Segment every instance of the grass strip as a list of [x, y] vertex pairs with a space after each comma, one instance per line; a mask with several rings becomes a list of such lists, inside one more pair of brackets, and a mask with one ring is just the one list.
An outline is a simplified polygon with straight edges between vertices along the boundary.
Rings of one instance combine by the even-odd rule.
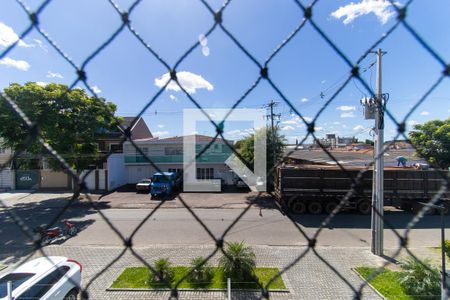
[[[146, 267], [130, 267], [125, 269], [113, 283], [111, 288], [146, 288], [144, 289], [170, 288], [163, 284], [154, 283], [150, 282], [150, 270]], [[179, 288], [227, 289], [227, 280], [223, 273], [222, 269], [217, 267], [212, 267], [213, 276], [211, 282], [195, 284], [185, 280], [179, 285]], [[255, 268], [255, 275], [264, 287], [272, 277], [279, 273], [279, 268]], [[171, 284], [173, 285], [184, 277], [183, 276], [189, 272], [190, 267], [184, 266], [174, 266], [172, 268], [174, 272], [174, 279]], [[232, 288], [251, 289], [259, 289], [259, 285], [254, 282], [239, 283], [232, 280]], [[279, 290], [287, 289], [281, 277], [279, 277], [270, 284], [269, 289], [281, 289]]]
[[[402, 272], [396, 272], [385, 268], [373, 278], [369, 282], [374, 288], [388, 300], [404, 300], [415, 299], [407, 294], [404, 289], [400, 283], [400, 279], [402, 275]], [[377, 271], [377, 268], [371, 267], [358, 267], [354, 269], [365, 279], [368, 280], [373, 273]]]

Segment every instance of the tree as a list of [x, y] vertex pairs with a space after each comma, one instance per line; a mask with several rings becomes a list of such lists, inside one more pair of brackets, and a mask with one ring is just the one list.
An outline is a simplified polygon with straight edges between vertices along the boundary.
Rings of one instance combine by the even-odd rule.
[[236, 281], [241, 281], [248, 280], [252, 279], [254, 274], [254, 270], [256, 266], [256, 257], [251, 247], [245, 245], [244, 241], [240, 242], [233, 242], [227, 243], [227, 248], [223, 251], [227, 254], [222, 256], [219, 260], [219, 265], [223, 270], [224, 274], [229, 277]]
[[205, 258], [204, 258], [200, 256], [193, 259], [191, 262], [192, 273], [187, 277], [188, 281], [195, 284], [200, 287], [209, 285], [210, 283], [212, 278], [214, 274], [213, 275], [213, 270], [209, 263], [205, 262]]
[[[83, 89], [70, 90], [66, 85], [53, 83], [43, 86], [30, 82], [24, 85], [14, 83], [4, 89], [4, 93], [10, 97], [22, 110], [29, 119], [36, 124], [42, 139], [47, 143], [59, 154], [65, 159], [67, 163], [79, 173], [98, 159], [98, 144], [96, 140], [97, 134], [103, 131], [115, 130], [117, 126], [117, 120], [113, 115], [116, 109], [115, 105], [102, 99], [97, 99], [88, 95]], [[3, 145], [16, 150], [25, 149], [27, 154], [40, 157], [44, 155], [50, 157], [42, 145], [35, 138], [29, 139], [33, 134], [29, 128], [4, 99], [0, 98], [0, 135], [3, 139]], [[49, 159], [51, 168], [57, 170], [62, 169], [61, 165], [57, 160]]]
[[242, 157], [251, 167], [254, 163], [254, 145], [255, 135], [259, 135], [266, 134], [267, 168], [268, 172], [274, 165], [273, 152], [275, 155], [275, 162], [278, 163], [283, 157], [284, 145], [286, 141], [284, 135], [281, 135], [279, 131], [280, 131], [278, 125], [272, 133], [272, 129], [268, 127], [264, 130], [257, 130], [256, 132], [241, 140], [237, 141], [235, 146]]
[[168, 258], [159, 258], [161, 259], [157, 259], [154, 263], [153, 270], [149, 270], [150, 274], [149, 273], [150, 282], [148, 283], [157, 283], [165, 285], [170, 285], [174, 277], [174, 271], [172, 267], [172, 265]]
[[373, 141], [369, 139], [365, 139], [365, 144], [370, 145], [374, 146], [372, 145], [374, 145], [374, 141]]
[[415, 125], [413, 130], [409, 132], [409, 137], [412, 143], [416, 148], [418, 156], [424, 158], [431, 163], [445, 169], [450, 166], [450, 118], [444, 121], [440, 120], [434, 120], [421, 124]]

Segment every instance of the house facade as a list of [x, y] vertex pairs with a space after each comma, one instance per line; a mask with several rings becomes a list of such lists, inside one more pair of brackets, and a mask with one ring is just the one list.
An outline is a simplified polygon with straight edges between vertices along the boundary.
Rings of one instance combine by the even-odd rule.
[[[114, 153], [123, 153], [123, 147], [121, 142], [124, 136], [123, 132], [118, 126], [115, 131], [100, 133], [97, 138], [100, 153], [109, 153], [110, 151]], [[131, 137], [132, 140], [141, 139], [149, 139], [154, 138], [150, 131], [146, 123], [142, 117], [138, 118], [134, 124], [133, 122], [136, 117], [122, 117], [123, 121], [121, 122], [121, 126], [125, 129], [130, 127]]]
[[[233, 184], [233, 174], [230, 169], [225, 163], [232, 153], [232, 150], [228, 147], [223, 139], [217, 138], [214, 142], [212, 137], [201, 135], [188, 136], [190, 140], [195, 141], [196, 154], [200, 153], [204, 147], [211, 143], [210, 147], [205, 151], [196, 160], [196, 177], [199, 179], [223, 179], [225, 184]], [[162, 171], [176, 172], [183, 173], [183, 136], [178, 137], [163, 138], [137, 139], [133, 141], [149, 159]], [[142, 154], [138, 152], [130, 142], [124, 142], [124, 159], [126, 172], [127, 182], [131, 184], [138, 183], [141, 179], [151, 177], [157, 170]]]

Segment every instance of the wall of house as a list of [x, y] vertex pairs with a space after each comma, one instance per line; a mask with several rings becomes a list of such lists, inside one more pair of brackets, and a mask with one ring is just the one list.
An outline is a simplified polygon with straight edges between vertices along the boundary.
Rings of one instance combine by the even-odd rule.
[[[143, 165], [127, 165], [125, 166], [127, 177], [127, 184], [134, 184], [145, 178], [151, 178], [154, 173], [157, 172], [155, 166], [142, 164]], [[233, 174], [230, 170], [228, 166], [224, 164], [209, 164], [197, 163], [196, 168], [214, 168], [214, 178], [222, 178], [225, 182], [225, 184], [233, 185]], [[155, 164], [161, 171], [166, 172], [170, 169], [183, 169], [183, 163], [173, 164], [169, 164], [163, 163], [165, 164]]]
[[[138, 145], [144, 153], [146, 153], [153, 163], [157, 165], [160, 170], [167, 171], [170, 169], [183, 169], [183, 156], [182, 151], [183, 143], [178, 141], [176, 142], [157, 142], [138, 142]], [[130, 185], [136, 183], [145, 178], [151, 177], [157, 170], [148, 161], [144, 159], [140, 153], [137, 153], [135, 148], [129, 143], [124, 143], [124, 156], [127, 181]], [[233, 184], [233, 175], [228, 166], [223, 163], [223, 154], [227, 157], [229, 153], [222, 149], [223, 145], [216, 146], [214, 145], [201, 156], [207, 160], [198, 160], [196, 168], [214, 168], [214, 178], [223, 178], [226, 184]], [[196, 145], [201, 148], [207, 144], [200, 142]]]
[[[99, 169], [95, 170], [91, 170], [90, 173], [86, 176], [85, 180], [86, 186], [89, 190], [94, 191], [103, 190], [107, 190], [108, 186], [107, 187], [108, 170], [104, 169]], [[90, 171], [86, 170], [81, 173], [81, 177], [85, 176], [86, 173]]]
[[110, 191], [128, 183], [127, 179], [127, 175], [124, 162], [124, 154], [111, 154], [108, 158], [107, 162], [108, 176], [108, 190]]
[[3, 190], [11, 190], [15, 189], [15, 174], [14, 170], [6, 169], [0, 171], [0, 189]]

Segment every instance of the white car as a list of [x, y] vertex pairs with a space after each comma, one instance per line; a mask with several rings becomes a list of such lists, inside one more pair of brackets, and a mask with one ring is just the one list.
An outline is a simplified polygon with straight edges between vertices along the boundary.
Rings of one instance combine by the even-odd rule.
[[17, 300], [33, 299], [60, 300], [76, 300], [81, 282], [81, 275], [82, 267], [80, 263], [65, 257], [55, 256], [42, 257], [25, 263], [12, 272], [5, 275], [0, 278], [0, 299], [4, 300], [8, 299], [7, 290], [7, 282], [12, 281], [12, 299]]
[[151, 186], [151, 179], [145, 178], [147, 179], [143, 179], [138, 183], [136, 184], [136, 188], [137, 192], [143, 191], [150, 192]]

